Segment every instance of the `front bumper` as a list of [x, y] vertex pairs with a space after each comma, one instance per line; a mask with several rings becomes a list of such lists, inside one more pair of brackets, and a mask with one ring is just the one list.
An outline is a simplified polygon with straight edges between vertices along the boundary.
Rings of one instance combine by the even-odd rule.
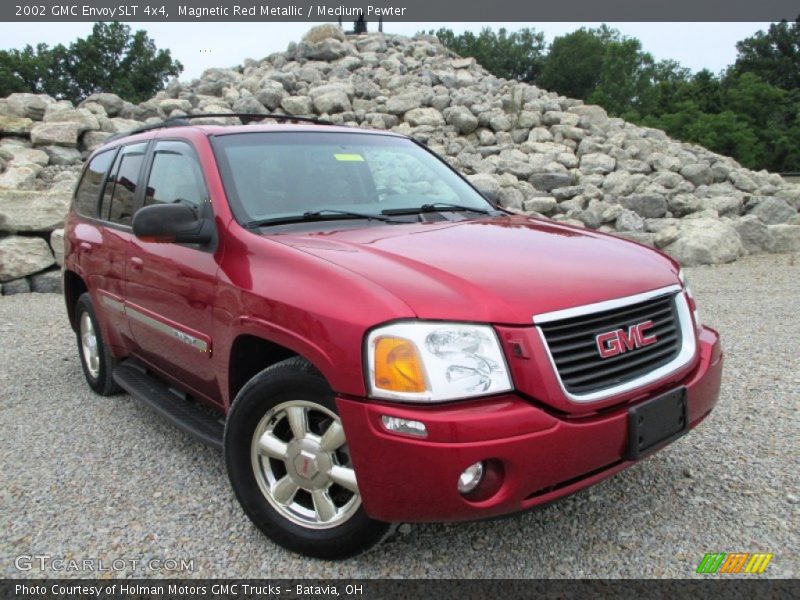
[[[453, 521], [482, 519], [522, 510], [549, 502], [589, 486], [633, 464], [625, 458], [627, 446], [627, 410], [630, 404], [588, 416], [568, 417], [542, 408], [514, 393], [486, 399], [435, 406], [411, 406], [337, 397], [337, 406], [343, 422], [365, 510], [370, 517], [387, 522]], [[640, 402], [682, 384], [687, 387], [689, 427], [693, 428], [711, 411], [718, 399], [722, 368], [722, 355], [717, 332], [704, 327], [699, 336], [700, 360], [681, 382], [650, 391]], [[457, 491], [457, 478], [466, 467], [479, 460], [498, 460], [503, 470], [502, 484], [491, 497], [478, 501], [469, 501]], [[417, 420], [426, 424], [429, 437], [422, 439], [390, 433], [381, 424], [381, 415]]]

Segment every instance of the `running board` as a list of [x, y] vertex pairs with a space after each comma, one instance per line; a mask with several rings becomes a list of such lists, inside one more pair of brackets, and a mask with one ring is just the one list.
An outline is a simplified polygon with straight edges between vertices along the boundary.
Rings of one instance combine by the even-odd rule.
[[203, 407], [185, 399], [158, 378], [148, 373], [145, 367], [132, 359], [128, 359], [116, 366], [113, 372], [113, 378], [124, 390], [185, 432], [193, 436], [205, 444], [221, 450], [223, 445], [224, 424], [213, 416]]

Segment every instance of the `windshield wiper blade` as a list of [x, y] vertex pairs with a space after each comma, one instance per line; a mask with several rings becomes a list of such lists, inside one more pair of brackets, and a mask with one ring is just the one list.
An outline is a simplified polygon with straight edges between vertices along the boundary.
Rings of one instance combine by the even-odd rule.
[[390, 209], [385, 209], [380, 213], [384, 215], [394, 215], [411, 214], [431, 212], [439, 212], [458, 211], [473, 212], [481, 214], [492, 214], [489, 210], [480, 208], [443, 202], [437, 202], [433, 203], [427, 203], [417, 207]]
[[331, 209], [318, 209], [320, 210], [308, 211], [301, 214], [250, 221], [244, 224], [245, 227], [251, 229], [263, 226], [285, 224], [316, 221], [347, 219], [355, 218], [369, 220], [376, 220], [384, 222], [395, 222], [386, 216]]

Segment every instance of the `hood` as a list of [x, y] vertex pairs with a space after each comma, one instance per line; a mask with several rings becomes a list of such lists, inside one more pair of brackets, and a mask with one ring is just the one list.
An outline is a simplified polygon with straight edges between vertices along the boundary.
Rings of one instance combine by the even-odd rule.
[[288, 233], [269, 236], [274, 240], [333, 263], [369, 279], [404, 301], [420, 318], [529, 325], [536, 314], [627, 296], [677, 283], [677, 269], [667, 257], [640, 245], [616, 238], [522, 216], [509, 216], [460, 221], [381, 226], [308, 233]]

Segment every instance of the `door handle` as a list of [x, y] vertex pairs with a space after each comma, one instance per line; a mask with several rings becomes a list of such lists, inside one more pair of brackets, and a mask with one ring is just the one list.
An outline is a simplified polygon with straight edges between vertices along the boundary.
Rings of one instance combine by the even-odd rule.
[[130, 260], [130, 266], [132, 270], [140, 272], [143, 270], [144, 262], [141, 258], [137, 257], [132, 257]]
[[79, 243], [79, 247], [81, 251], [87, 254], [91, 253], [92, 249], [92, 245], [88, 242], [83, 241]]

